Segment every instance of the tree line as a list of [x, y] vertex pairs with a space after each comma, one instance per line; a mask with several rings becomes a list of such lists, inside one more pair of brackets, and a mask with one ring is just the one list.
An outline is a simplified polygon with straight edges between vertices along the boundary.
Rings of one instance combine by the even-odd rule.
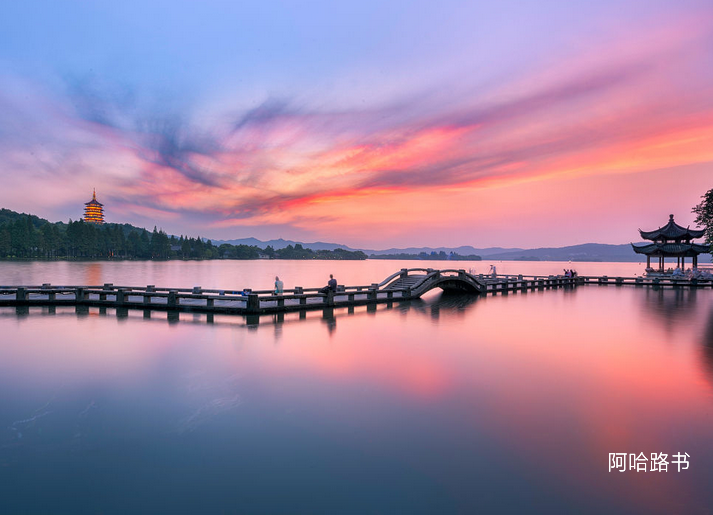
[[483, 259], [478, 255], [460, 255], [454, 252], [451, 252], [447, 254], [443, 251], [437, 252], [433, 251], [429, 253], [423, 252], [416, 254], [403, 253], [391, 254], [383, 254], [379, 255], [373, 254], [368, 257], [371, 259], [402, 260], [441, 260], [464, 261], [479, 261]]
[[155, 227], [152, 232], [126, 224], [106, 224], [98, 225], [87, 223], [81, 220], [67, 223], [53, 223], [35, 216], [16, 213], [3, 208], [0, 212], [0, 259], [161, 259], [257, 259], [261, 258], [278, 259], [366, 259], [367, 255], [359, 251], [349, 251], [342, 249], [331, 251], [314, 251], [298, 244], [281, 249], [274, 249], [269, 246], [263, 249], [256, 246], [223, 244], [216, 246], [209, 240], [184, 236], [170, 236]]

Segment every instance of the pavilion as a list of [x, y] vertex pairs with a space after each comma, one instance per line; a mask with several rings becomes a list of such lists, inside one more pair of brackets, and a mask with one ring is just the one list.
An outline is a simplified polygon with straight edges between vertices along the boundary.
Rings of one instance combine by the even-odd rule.
[[709, 247], [691, 242], [692, 239], [703, 237], [705, 230], [693, 230], [687, 227], [685, 228], [675, 223], [673, 214], [671, 214], [668, 224], [653, 231], [643, 231], [639, 229], [642, 238], [654, 242], [640, 247], [632, 244], [635, 253], [647, 255], [647, 269], [651, 268], [651, 257], [657, 257], [659, 261], [659, 271], [664, 271], [665, 257], [677, 258], [677, 266], [685, 270], [685, 257], [692, 257], [692, 267], [696, 269], [698, 262], [698, 253], [709, 253]]

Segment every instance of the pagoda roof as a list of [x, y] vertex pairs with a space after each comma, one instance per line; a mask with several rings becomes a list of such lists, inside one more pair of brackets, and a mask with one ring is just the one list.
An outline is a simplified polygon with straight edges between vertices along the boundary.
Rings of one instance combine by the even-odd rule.
[[666, 225], [653, 231], [643, 231], [639, 229], [642, 238], [649, 240], [666, 239], [688, 239], [699, 238], [703, 236], [705, 232], [705, 229], [698, 230], [694, 230], [687, 227], [685, 228], [675, 223], [673, 214], [671, 214], [669, 221]]
[[703, 253], [708, 253], [710, 249], [708, 246], [694, 243], [653, 243], [641, 246], [637, 246], [632, 243], [632, 247], [635, 252], [639, 254], [671, 256], [682, 256], [686, 257], [696, 255]]
[[84, 204], [86, 206], [94, 205], [102, 207], [104, 205], [102, 204], [96, 200], [96, 191], [94, 188], [93, 192], [93, 196], [92, 200]]

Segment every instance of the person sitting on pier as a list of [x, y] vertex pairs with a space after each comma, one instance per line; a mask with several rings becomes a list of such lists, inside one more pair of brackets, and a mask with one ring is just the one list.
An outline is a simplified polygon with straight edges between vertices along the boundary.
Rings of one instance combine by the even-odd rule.
[[275, 295], [279, 295], [284, 293], [284, 286], [283, 281], [280, 280], [278, 275], [275, 278], [275, 288], [274, 293]]
[[331, 290], [334, 294], [337, 290], [337, 283], [336, 279], [333, 278], [333, 274], [330, 274], [330, 278], [326, 287], [322, 288], [319, 293], [326, 293]]

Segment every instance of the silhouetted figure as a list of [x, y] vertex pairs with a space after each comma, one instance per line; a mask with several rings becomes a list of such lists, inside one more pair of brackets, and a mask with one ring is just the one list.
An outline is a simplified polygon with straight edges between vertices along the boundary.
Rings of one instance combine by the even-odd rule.
[[330, 274], [330, 278], [328, 282], [326, 287], [323, 288], [319, 291], [322, 293], [326, 293], [331, 290], [332, 292], [336, 292], [337, 290], [337, 283], [336, 279], [334, 279], [332, 274]]

